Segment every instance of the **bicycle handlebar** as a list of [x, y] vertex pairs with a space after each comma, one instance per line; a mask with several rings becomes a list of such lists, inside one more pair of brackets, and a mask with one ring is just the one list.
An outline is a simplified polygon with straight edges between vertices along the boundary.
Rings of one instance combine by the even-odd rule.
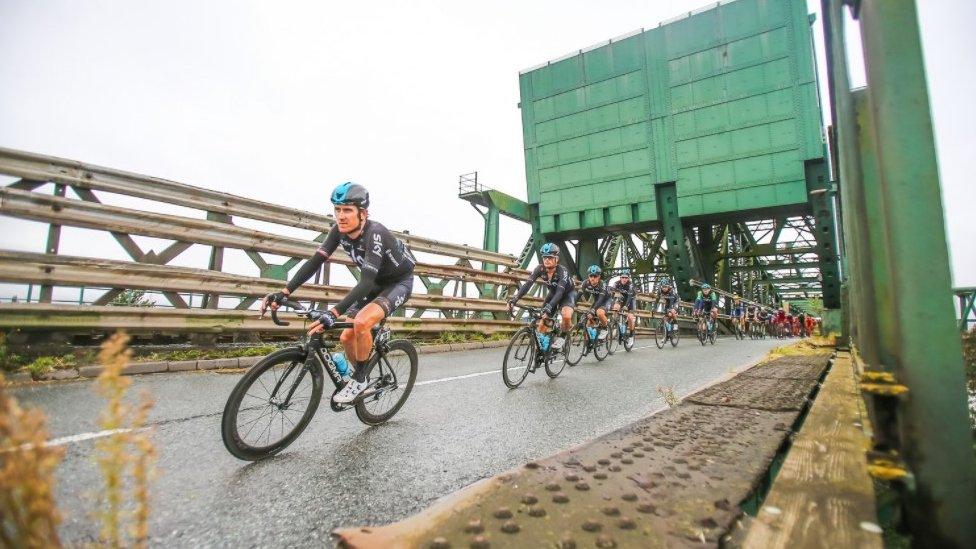
[[[294, 310], [298, 316], [307, 318], [313, 321], [317, 321], [324, 313], [324, 311], [305, 308], [300, 302], [289, 300], [284, 300], [279, 307], [288, 307]], [[271, 308], [271, 315], [272, 321], [279, 326], [289, 326], [291, 322], [281, 321], [278, 317], [276, 308]], [[353, 328], [353, 322], [336, 322], [329, 329], [338, 329]]]

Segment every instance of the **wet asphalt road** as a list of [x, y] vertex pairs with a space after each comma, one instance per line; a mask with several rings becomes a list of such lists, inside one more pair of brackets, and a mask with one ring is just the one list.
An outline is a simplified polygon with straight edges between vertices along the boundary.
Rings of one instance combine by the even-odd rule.
[[[681, 397], [753, 364], [781, 342], [722, 339], [714, 346], [704, 347], [686, 337], [677, 348], [656, 349], [652, 340], [638, 340], [633, 353], [618, 353], [599, 363], [590, 355], [552, 381], [540, 369], [513, 392], [503, 385], [499, 371], [504, 348], [452, 353], [421, 355], [417, 385], [403, 409], [388, 423], [371, 429], [360, 423], [353, 412], [332, 413], [325, 401], [307, 429], [291, 447], [272, 459], [250, 464], [234, 459], [223, 447], [219, 431], [222, 407], [240, 373], [201, 372], [136, 376], [131, 394], [148, 389], [157, 401], [151, 420], [156, 423], [154, 439], [159, 454], [150, 531], [153, 546], [194, 547], [322, 546], [333, 527], [385, 523], [411, 515], [443, 496], [475, 481], [580, 444], [666, 407], [656, 388], [670, 386]], [[93, 460], [93, 440], [64, 443], [65, 455], [58, 472], [58, 501], [63, 514], [62, 541], [77, 543], [93, 540], [98, 528], [90, 513], [101, 479]], [[26, 387], [13, 391], [22, 404], [40, 407], [47, 413], [52, 439], [97, 432], [97, 415], [103, 403], [89, 380]]]

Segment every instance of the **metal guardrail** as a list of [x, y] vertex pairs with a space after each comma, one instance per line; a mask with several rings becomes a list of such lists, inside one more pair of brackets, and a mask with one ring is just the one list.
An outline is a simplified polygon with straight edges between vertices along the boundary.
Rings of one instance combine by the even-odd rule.
[[[135, 197], [218, 213], [317, 231], [327, 231], [334, 222], [333, 217], [167, 180], [40, 154], [0, 148], [0, 173], [21, 178], [25, 181], [38, 183], [51, 182], [84, 189], [101, 191]], [[416, 251], [481, 261], [512, 267], [516, 265], [514, 256], [394, 231], [395, 235]]]
[[[186, 309], [103, 306], [19, 304], [0, 304], [0, 329], [76, 331], [107, 331], [123, 329], [136, 333], [171, 334], [198, 333], [215, 334], [237, 332], [276, 333], [302, 332], [302, 322], [292, 322], [288, 327], [278, 326], [257, 316], [254, 311], [240, 310]], [[391, 317], [387, 323], [395, 330], [410, 333], [436, 333], [444, 331], [489, 334], [510, 332], [522, 324], [518, 321], [504, 320], [423, 318], [419, 319]]]

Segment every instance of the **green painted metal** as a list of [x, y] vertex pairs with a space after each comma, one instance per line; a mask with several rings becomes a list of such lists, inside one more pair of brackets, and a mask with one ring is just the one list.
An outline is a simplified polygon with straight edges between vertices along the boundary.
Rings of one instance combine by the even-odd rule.
[[976, 324], [976, 287], [971, 287], [967, 288], [955, 288], [954, 292], [958, 300], [960, 313], [958, 325], [960, 331], [965, 331], [969, 328], [969, 324]]
[[902, 491], [913, 540], [922, 546], [976, 547], [976, 466], [969, 427], [961, 347], [950, 299], [950, 277], [940, 187], [916, 10], [914, 0], [874, 0], [857, 2], [868, 82], [867, 89], [852, 93], [847, 80], [842, 20], [842, 0], [824, 0], [832, 98], [835, 104], [845, 249], [848, 256], [844, 299], [852, 339], [868, 369], [884, 371], [909, 389], [905, 399], [877, 394], [870, 399], [876, 447], [903, 459], [910, 476]]
[[683, 224], [678, 213], [677, 196], [675, 184], [662, 184], [656, 186], [656, 200], [667, 247], [667, 258], [677, 288], [681, 295], [689, 295], [692, 290], [690, 283], [692, 279], [701, 277], [699, 269], [693, 267], [692, 260], [687, 246], [688, 242]]
[[540, 224], [543, 233], [573, 233], [587, 229], [648, 224], [658, 220], [653, 186], [661, 182], [677, 182], [678, 214], [683, 217], [783, 208], [804, 209], [807, 199], [803, 161], [824, 158], [809, 25], [803, 0], [739, 0], [718, 5], [649, 30], [620, 38], [522, 73], [520, 85], [529, 202], [540, 206]]

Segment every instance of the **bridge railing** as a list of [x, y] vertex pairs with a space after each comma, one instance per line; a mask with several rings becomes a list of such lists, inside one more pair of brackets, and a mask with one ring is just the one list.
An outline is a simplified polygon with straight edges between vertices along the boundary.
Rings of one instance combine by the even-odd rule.
[[[171, 325], [176, 312], [152, 308], [123, 313], [117, 308], [101, 311], [126, 289], [160, 291], [176, 310], [188, 312], [187, 319], [206, 319], [204, 313], [192, 313], [180, 293], [203, 293], [200, 308], [216, 310], [227, 305], [220, 296], [235, 298], [231, 307], [243, 313], [263, 295], [280, 287], [290, 270], [313, 253], [334, 222], [332, 217], [165, 180], [69, 160], [0, 148], [0, 174], [20, 179], [0, 189], [0, 215], [49, 224], [45, 253], [0, 251], [0, 282], [41, 285], [39, 301], [50, 305], [54, 287], [110, 288], [90, 306], [69, 314], [63, 306], [0, 304], [0, 328], [41, 327], [44, 323], [66, 327], [57, 317], [70, 318], [70, 325], [80, 330], [104, 327], [105, 318], [128, 319], [132, 328], [156, 329], [162, 324]], [[422, 237], [405, 232], [395, 232], [413, 252], [421, 252], [436, 259], [418, 258], [415, 274], [426, 291], [416, 291], [404, 310], [411, 320], [398, 321], [404, 328], [417, 329], [422, 325], [443, 330], [453, 322], [462, 331], [478, 326], [488, 333], [517, 326], [506, 317], [504, 302], [494, 298], [498, 287], [514, 287], [526, 272], [516, 268], [515, 256]], [[109, 232], [133, 261], [59, 255], [61, 232], [65, 226]], [[155, 206], [139, 209], [103, 204], [96, 192], [117, 194], [201, 211], [200, 218], [159, 212]], [[317, 274], [313, 283], [303, 286], [299, 297], [315, 301], [337, 301], [349, 288], [330, 284], [331, 263]], [[303, 239], [234, 225], [237, 217], [319, 232], [315, 239]], [[257, 277], [224, 272], [224, 249], [242, 250], [260, 271]], [[210, 260], [204, 269], [172, 266], [168, 264], [195, 244], [210, 247]], [[182, 329], [189, 331], [248, 330], [232, 313], [223, 324], [185, 322]], [[132, 236], [160, 238], [173, 241], [162, 251], [144, 251]], [[348, 256], [339, 250], [331, 262], [346, 266], [354, 277], [359, 273]], [[262, 253], [291, 258], [279, 265], [270, 264]], [[502, 266], [502, 272], [482, 271], [475, 262]], [[54, 183], [54, 195], [37, 192], [40, 187]], [[453, 265], [437, 262], [437, 258], [455, 259]], [[68, 198], [68, 189], [78, 198]], [[477, 294], [468, 297], [472, 286]]]

